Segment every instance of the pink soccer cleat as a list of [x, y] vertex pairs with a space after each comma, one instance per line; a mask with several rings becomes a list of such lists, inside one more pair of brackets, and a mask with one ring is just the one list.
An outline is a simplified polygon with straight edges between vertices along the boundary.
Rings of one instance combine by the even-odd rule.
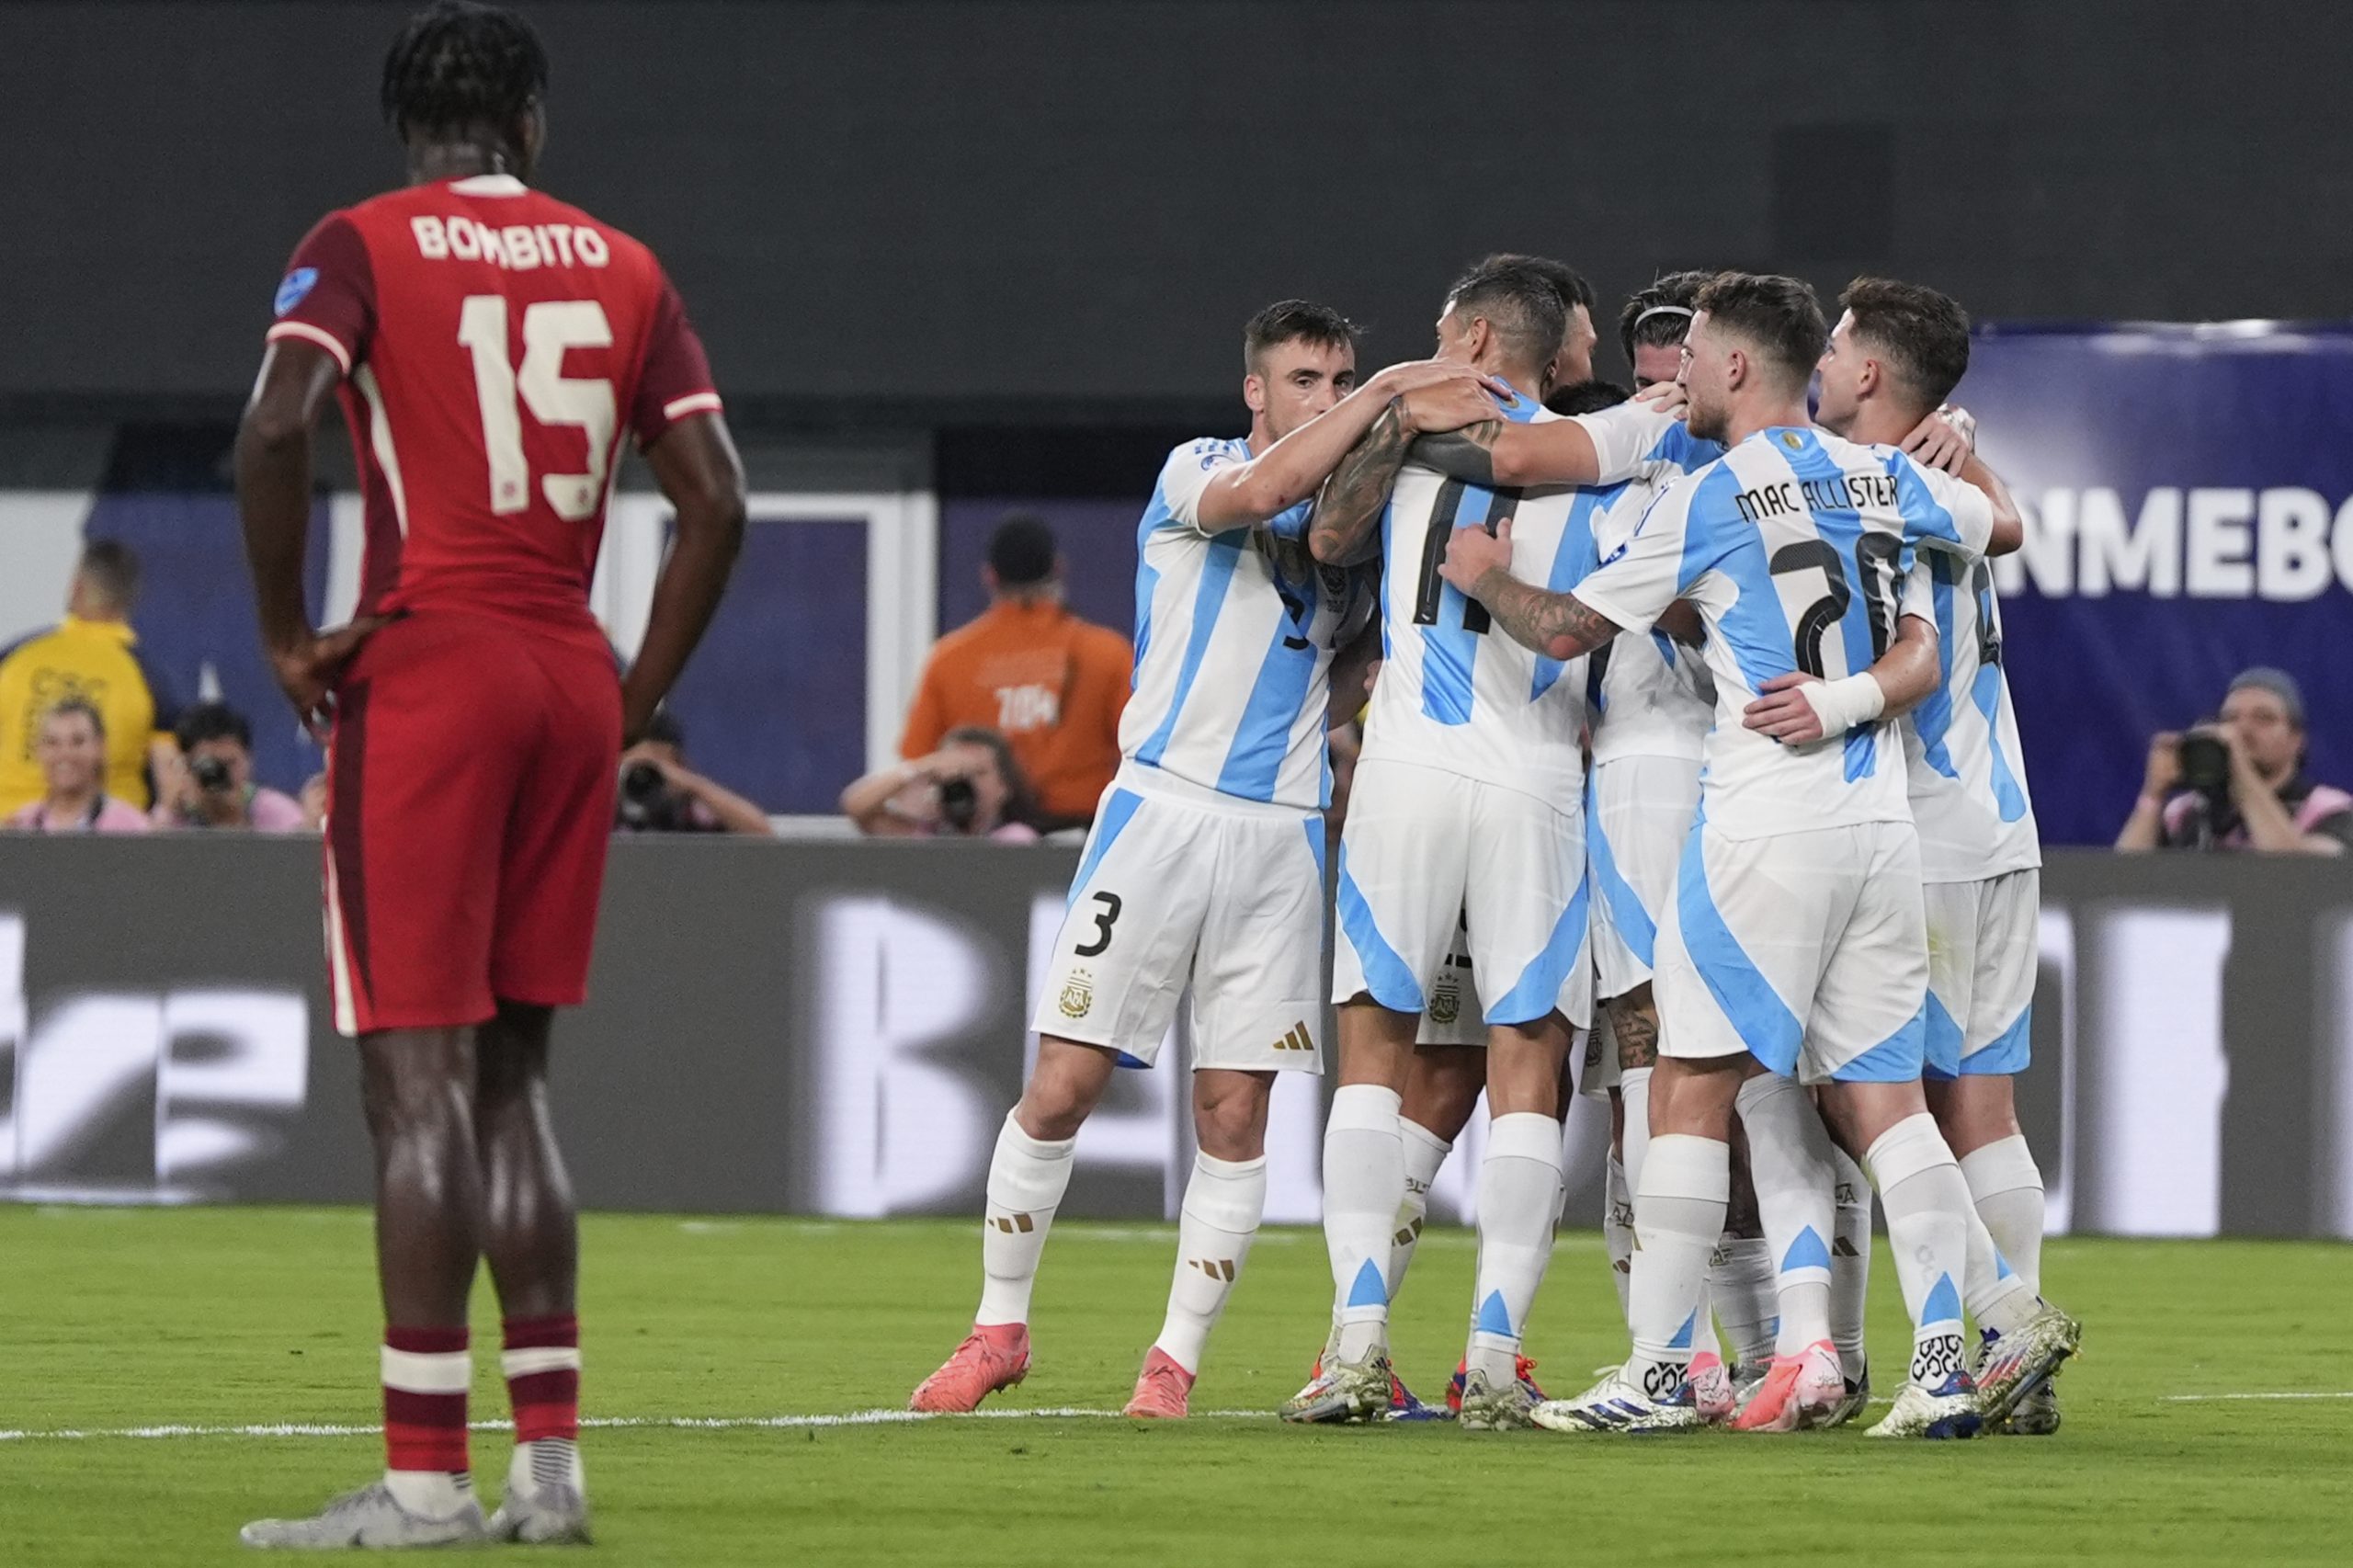
[[915, 1389], [910, 1402], [912, 1411], [933, 1414], [959, 1414], [973, 1412], [987, 1395], [1021, 1383], [1031, 1363], [1027, 1325], [1014, 1324], [977, 1325], [944, 1364]]
[[1160, 1419], [1184, 1419], [1188, 1414], [1188, 1395], [1196, 1377], [1156, 1346], [1148, 1354], [1131, 1396], [1122, 1414], [1128, 1417]]
[[1735, 1397], [1730, 1371], [1717, 1352], [1706, 1349], [1696, 1355], [1688, 1365], [1686, 1375], [1686, 1385], [1691, 1390], [1694, 1406], [1702, 1420], [1711, 1425], [1721, 1425], [1734, 1414]]
[[1830, 1341], [1822, 1339], [1792, 1356], [1776, 1356], [1765, 1377], [1732, 1421], [1733, 1429], [1745, 1432], [1787, 1432], [1824, 1425], [1846, 1399], [1845, 1383], [1837, 1353]]

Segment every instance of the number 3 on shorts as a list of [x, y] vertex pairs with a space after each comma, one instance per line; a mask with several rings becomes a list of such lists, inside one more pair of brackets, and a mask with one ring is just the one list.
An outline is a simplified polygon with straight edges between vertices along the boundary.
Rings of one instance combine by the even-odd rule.
[[1114, 926], [1121, 911], [1122, 902], [1118, 895], [1108, 892], [1097, 892], [1092, 895], [1095, 901], [1103, 906], [1095, 912], [1096, 936], [1092, 942], [1074, 948], [1074, 955], [1083, 958], [1094, 958], [1105, 952], [1110, 944]]

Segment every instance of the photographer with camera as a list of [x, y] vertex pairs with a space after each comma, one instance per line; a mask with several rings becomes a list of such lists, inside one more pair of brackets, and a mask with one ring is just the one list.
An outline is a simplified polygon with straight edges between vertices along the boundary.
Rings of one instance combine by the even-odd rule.
[[623, 755], [616, 802], [616, 831], [723, 833], [774, 837], [774, 829], [766, 812], [756, 803], [688, 767], [685, 761], [683, 727], [665, 708], [654, 714], [643, 741]]
[[915, 760], [891, 765], [854, 781], [841, 793], [840, 807], [864, 835], [871, 836], [968, 836], [1013, 843], [1037, 842], [1036, 807], [1029, 785], [1003, 734], [983, 726], [958, 726], [944, 733], [938, 750]]
[[2353, 845], [2353, 794], [2311, 781], [2302, 772], [2306, 745], [2304, 709], [2298, 683], [2284, 671], [2256, 666], [2234, 678], [2218, 721], [2196, 726], [2186, 733], [2165, 733], [2153, 737], [2143, 790], [2114, 846], [2120, 852], [2174, 848], [2243, 850], [2336, 856]]
[[155, 827], [176, 829], [235, 829], [270, 833], [295, 831], [306, 825], [302, 808], [292, 797], [252, 782], [251, 729], [244, 716], [222, 702], [201, 702], [185, 710], [174, 731], [178, 752], [159, 766], [153, 822]]

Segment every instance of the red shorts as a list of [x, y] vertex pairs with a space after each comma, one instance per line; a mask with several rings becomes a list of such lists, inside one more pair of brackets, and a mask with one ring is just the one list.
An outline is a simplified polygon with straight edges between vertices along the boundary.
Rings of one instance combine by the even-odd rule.
[[464, 1027], [493, 1017], [497, 1001], [566, 1006], [583, 1002], [614, 809], [620, 724], [620, 685], [610, 652], [584, 637], [545, 637], [492, 619], [446, 613], [413, 616], [385, 626], [366, 643], [339, 683], [330, 758], [325, 835], [327, 943], [337, 1028], [347, 1036], [396, 1028]]

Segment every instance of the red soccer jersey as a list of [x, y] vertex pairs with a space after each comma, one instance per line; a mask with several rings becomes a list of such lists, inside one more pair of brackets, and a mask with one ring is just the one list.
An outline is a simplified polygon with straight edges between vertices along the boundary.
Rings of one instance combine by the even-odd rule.
[[646, 446], [679, 419], [721, 408], [703, 348], [655, 256], [637, 240], [507, 176], [491, 175], [405, 187], [327, 216], [299, 245], [278, 293], [269, 339], [310, 341], [332, 353], [347, 374], [341, 392], [365, 495], [366, 543], [358, 610], [366, 614], [463, 608], [571, 636], [597, 632], [587, 604], [623, 423]]

